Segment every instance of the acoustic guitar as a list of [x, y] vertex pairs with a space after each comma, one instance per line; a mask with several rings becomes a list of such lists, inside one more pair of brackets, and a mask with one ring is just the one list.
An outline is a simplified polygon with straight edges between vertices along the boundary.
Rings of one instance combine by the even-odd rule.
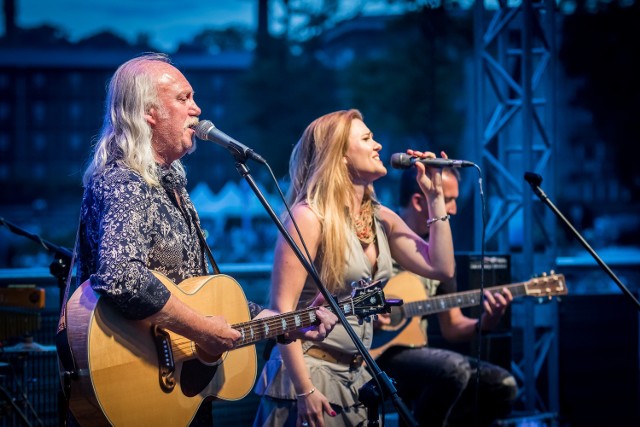
[[[400, 298], [404, 301], [402, 307], [391, 307], [390, 324], [382, 326], [375, 330], [372, 345], [370, 352], [374, 359], [378, 358], [384, 351], [393, 346], [418, 347], [426, 345], [427, 341], [426, 333], [421, 326], [421, 316], [442, 312], [457, 307], [470, 307], [482, 304], [482, 297], [479, 290], [472, 290], [428, 298], [425, 288], [419, 277], [409, 272], [402, 272], [392, 278], [386, 285], [384, 289], [387, 298]], [[514, 298], [522, 296], [549, 297], [568, 294], [564, 274], [552, 274], [534, 278], [525, 282], [489, 287], [484, 290], [499, 291], [505, 287], [509, 289]]]
[[[153, 273], [176, 297], [203, 315], [222, 315], [243, 337], [232, 350], [219, 355], [209, 355], [187, 338], [144, 321], [133, 321], [125, 319], [108, 303], [93, 291], [87, 280], [73, 294], [67, 305], [67, 335], [77, 369], [77, 378], [72, 381], [69, 406], [72, 413], [81, 425], [150, 426], [185, 426], [189, 424], [204, 399], [240, 400], [249, 393], [255, 381], [257, 369], [255, 342], [320, 323], [314, 307], [251, 321], [247, 301], [241, 286], [232, 278], [225, 275], [204, 276], [187, 279], [177, 286], [163, 274]], [[351, 298], [338, 303], [344, 314], [365, 317], [390, 310], [378, 282], [355, 290]]]

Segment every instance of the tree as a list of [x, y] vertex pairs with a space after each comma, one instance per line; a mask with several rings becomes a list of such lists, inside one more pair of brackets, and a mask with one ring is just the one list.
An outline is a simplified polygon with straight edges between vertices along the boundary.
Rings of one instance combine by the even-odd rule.
[[177, 50], [178, 53], [185, 53], [189, 52], [196, 53], [202, 53], [204, 52], [213, 54], [228, 51], [248, 51], [253, 45], [252, 39], [253, 35], [248, 29], [241, 27], [227, 27], [229, 28], [219, 29], [208, 28], [195, 35], [192, 41], [180, 44]]
[[454, 14], [441, 8], [425, 8], [402, 16], [390, 23], [385, 33], [386, 47], [370, 58], [356, 58], [349, 67], [345, 84], [349, 91], [352, 104], [360, 107], [375, 127], [394, 135], [394, 139], [417, 139], [419, 144], [426, 144], [435, 150], [445, 149], [451, 154], [460, 141], [466, 120], [464, 113], [465, 103], [458, 100], [464, 99], [465, 62], [470, 56], [473, 47], [470, 15], [465, 13]]

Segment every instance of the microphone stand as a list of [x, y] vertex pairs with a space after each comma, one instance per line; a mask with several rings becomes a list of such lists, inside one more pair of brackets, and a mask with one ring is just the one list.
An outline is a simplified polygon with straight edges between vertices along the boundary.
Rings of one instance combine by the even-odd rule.
[[247, 159], [244, 155], [230, 150], [236, 161], [236, 168], [240, 174], [247, 182], [256, 195], [271, 218], [278, 228], [280, 232], [314, 281], [316, 285], [342, 324], [372, 373], [374, 378], [378, 380], [388, 391], [394, 405], [401, 417], [408, 425], [418, 427], [418, 424], [404, 403], [400, 398], [393, 382], [378, 366], [343, 314], [335, 300], [322, 283], [315, 270], [311, 266], [298, 247], [256, 184], [248, 168], [245, 163]]
[[[66, 248], [57, 245], [45, 240], [39, 236], [31, 233], [20, 227], [5, 220], [4, 218], [0, 217], [0, 225], [6, 226], [12, 233], [26, 237], [39, 244], [46, 250], [54, 254], [54, 259], [49, 267], [50, 273], [57, 279], [57, 283], [59, 290], [59, 305], [61, 309], [64, 299], [64, 293], [66, 286], [66, 280], [68, 276], [71, 262], [73, 255], [72, 251]], [[66, 415], [68, 410], [67, 403], [67, 399], [61, 388], [58, 392], [59, 425], [66, 425]], [[14, 407], [26, 426], [31, 426], [24, 414], [19, 411], [17, 407]], [[31, 408], [40, 424], [42, 424], [39, 419], [37, 413]], [[0, 387], [0, 391], [4, 394], [5, 390]]]
[[69, 267], [73, 254], [69, 249], [56, 245], [43, 239], [39, 236], [31, 233], [5, 220], [4, 218], [0, 217], [0, 225], [5, 225], [12, 233], [26, 237], [41, 245], [46, 250], [54, 254], [54, 260], [50, 265], [49, 269], [51, 274], [57, 278], [58, 284], [60, 291], [60, 306], [62, 306], [62, 301], [64, 297], [64, 290], [66, 286], [66, 281], [69, 271]]
[[615, 274], [590, 246], [586, 241], [550, 200], [544, 192], [539, 186], [542, 181], [542, 177], [538, 174], [531, 172], [525, 172], [524, 178], [530, 185], [535, 193], [554, 213], [567, 227], [582, 245], [592, 256], [599, 265], [611, 278], [615, 282], [625, 295], [631, 299], [636, 306], [637, 309], [640, 310], [640, 304], [633, 294], [629, 290], [619, 279]]

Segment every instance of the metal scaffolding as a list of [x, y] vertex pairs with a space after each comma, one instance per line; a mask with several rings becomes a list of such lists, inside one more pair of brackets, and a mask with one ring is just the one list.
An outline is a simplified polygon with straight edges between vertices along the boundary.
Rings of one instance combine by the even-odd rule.
[[[555, 91], [556, 34], [555, 3], [551, 0], [532, 0], [512, 1], [500, 0], [496, 3], [476, 1], [474, 13], [475, 60], [474, 64], [475, 90], [474, 135], [476, 140], [474, 158], [480, 159], [486, 190], [486, 207], [479, 193], [474, 195], [475, 212], [482, 212], [483, 207], [487, 215], [476, 215], [474, 227], [474, 247], [477, 252], [485, 245], [486, 250], [510, 254], [512, 262], [512, 277], [521, 280], [554, 268], [556, 245], [554, 218], [536, 198], [523, 177], [527, 170], [543, 176], [545, 192], [552, 200], [554, 195]], [[540, 311], [528, 306], [527, 310], [521, 310], [522, 319], [514, 319], [514, 328], [522, 328], [523, 343], [522, 360], [514, 360], [514, 370], [523, 382], [521, 398], [527, 411], [558, 411], [557, 382], [549, 394], [549, 402], [542, 402], [535, 388], [542, 360], [546, 359], [550, 373], [557, 372], [558, 360], [556, 351], [539, 351], [557, 348], [557, 310], [551, 312], [553, 319], [538, 323], [535, 318]]]

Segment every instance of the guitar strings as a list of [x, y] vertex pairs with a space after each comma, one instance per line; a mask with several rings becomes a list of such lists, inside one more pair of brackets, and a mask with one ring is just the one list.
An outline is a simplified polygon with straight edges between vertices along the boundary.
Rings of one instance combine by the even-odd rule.
[[[232, 325], [231, 327], [242, 332], [245, 338], [240, 340], [237, 345], [241, 346], [284, 333], [310, 326], [317, 323], [317, 317], [313, 317], [309, 314], [316, 311], [317, 307], [312, 307], [294, 312], [281, 313], [262, 319], [253, 320]], [[174, 353], [174, 359], [179, 360], [186, 357], [191, 357], [197, 351], [189, 351], [187, 355], [187, 350], [192, 350], [196, 348], [195, 343], [191, 340], [177, 334], [171, 341], [171, 346]], [[351, 299], [340, 302], [341, 309], [344, 311], [346, 306], [351, 307], [352, 315], [357, 304], [371, 296], [368, 295], [360, 295]], [[297, 322], [296, 317], [303, 319], [300, 325]], [[326, 305], [324, 307], [332, 311], [330, 307]]]
[[[256, 341], [283, 333], [291, 331], [314, 324], [315, 320], [309, 314], [315, 311], [314, 307], [301, 312], [291, 313], [283, 313], [267, 318], [231, 325], [232, 328], [245, 333], [245, 340], [240, 340], [239, 344], [243, 344], [247, 341]], [[189, 349], [193, 347], [193, 341], [185, 337], [177, 335], [172, 341], [172, 348], [179, 350]], [[295, 317], [299, 317], [303, 319], [300, 326], [294, 321]], [[286, 327], [283, 327], [282, 319], [285, 319]], [[304, 320], [305, 316], [308, 320]]]

